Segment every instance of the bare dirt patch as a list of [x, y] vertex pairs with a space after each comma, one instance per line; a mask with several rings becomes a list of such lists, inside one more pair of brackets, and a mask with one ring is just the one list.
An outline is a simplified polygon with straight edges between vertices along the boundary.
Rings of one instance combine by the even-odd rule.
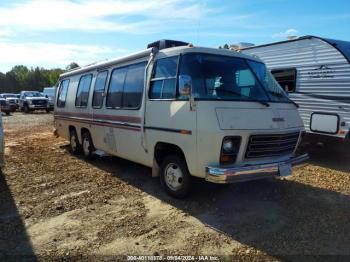
[[73, 256], [77, 258], [88, 255], [94, 255], [98, 257], [121, 255], [193, 255], [206, 254], [226, 256], [231, 255], [247, 258], [265, 257], [283, 260], [286, 255], [319, 255], [350, 254], [350, 175], [346, 170], [350, 157], [342, 152], [330, 165], [329, 154], [338, 154], [337, 152], [312, 154], [311, 165], [297, 171], [290, 178], [283, 180], [266, 180], [223, 186], [198, 181], [191, 196], [185, 200], [174, 200], [161, 191], [158, 180], [151, 178], [150, 169], [118, 158], [110, 157], [100, 158], [90, 162], [69, 154], [66, 140], [53, 137], [53, 114], [17, 114], [4, 118], [6, 141], [6, 165], [0, 178], [0, 255], [26, 255], [41, 257], [52, 257]]

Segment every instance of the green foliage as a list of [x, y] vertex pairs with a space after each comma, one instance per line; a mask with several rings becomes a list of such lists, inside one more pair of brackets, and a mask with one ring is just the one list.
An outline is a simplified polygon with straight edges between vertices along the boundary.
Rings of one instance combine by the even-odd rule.
[[[57, 68], [55, 69], [46, 69], [37, 67], [28, 69], [25, 65], [18, 65], [13, 67], [10, 71], [5, 74], [0, 72], [0, 93], [18, 93], [23, 90], [42, 91], [44, 87], [54, 86], [59, 78], [59, 75], [65, 72], [65, 70]], [[72, 62], [72, 63], [68, 65], [66, 70], [79, 66], [77, 63]]]

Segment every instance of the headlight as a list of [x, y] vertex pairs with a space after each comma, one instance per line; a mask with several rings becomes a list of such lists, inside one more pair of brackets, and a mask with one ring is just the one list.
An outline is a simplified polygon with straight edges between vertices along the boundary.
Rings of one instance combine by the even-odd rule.
[[27, 100], [28, 104], [32, 104], [32, 100]]
[[241, 142], [241, 138], [240, 136], [237, 136], [233, 137], [225, 137], [223, 140], [221, 150], [220, 159], [220, 163], [223, 164], [233, 164], [236, 160], [237, 156], [239, 152]]
[[224, 140], [222, 147], [224, 153], [231, 153], [233, 149], [233, 143], [231, 139], [228, 139]]

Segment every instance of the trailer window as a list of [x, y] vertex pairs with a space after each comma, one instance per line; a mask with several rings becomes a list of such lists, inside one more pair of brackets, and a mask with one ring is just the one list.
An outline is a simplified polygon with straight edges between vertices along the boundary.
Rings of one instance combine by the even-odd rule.
[[178, 57], [178, 56], [160, 59], [157, 60], [155, 65], [151, 81], [150, 91], [149, 95], [150, 99], [174, 99], [176, 96], [176, 78], [178, 61]]
[[87, 74], [89, 75], [83, 75], [80, 79], [76, 95], [75, 106], [78, 107], [86, 107], [88, 103], [89, 93], [90, 88], [92, 79], [92, 74]]
[[68, 93], [69, 79], [64, 79], [60, 84], [59, 90], [58, 92], [57, 107], [64, 107], [65, 105], [67, 94]]
[[296, 70], [295, 68], [292, 68], [288, 69], [284, 69], [272, 70], [271, 72], [274, 76], [277, 81], [283, 89], [287, 92], [295, 92], [296, 90]]
[[138, 63], [140, 64], [136, 64], [129, 66], [127, 72], [125, 80], [122, 100], [122, 104], [124, 108], [137, 108], [139, 107], [141, 103], [142, 93], [144, 85], [144, 78], [146, 63]]
[[108, 71], [101, 71], [103, 72], [99, 72], [96, 78], [96, 79], [93, 96], [92, 106], [97, 108], [101, 108], [103, 103], [103, 93], [105, 89], [105, 85], [107, 81]]

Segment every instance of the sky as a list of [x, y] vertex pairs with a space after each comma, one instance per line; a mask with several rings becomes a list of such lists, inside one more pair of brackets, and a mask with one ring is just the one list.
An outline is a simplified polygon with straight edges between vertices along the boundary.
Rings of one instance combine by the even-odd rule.
[[290, 35], [302, 36], [307, 35], [314, 35], [342, 40], [350, 41], [350, 0], [228, 0], [102, 0], [62, 0], [6, 1], [0, 0], [0, 72], [6, 72], [16, 65], [25, 65], [29, 67], [64, 68], [73, 61], [81, 65], [113, 58], [145, 49], [148, 43], [161, 39], [172, 39], [190, 42], [197, 46], [217, 47], [226, 43], [231, 44], [241, 42], [247, 42], [257, 44], [269, 43], [286, 39]]

